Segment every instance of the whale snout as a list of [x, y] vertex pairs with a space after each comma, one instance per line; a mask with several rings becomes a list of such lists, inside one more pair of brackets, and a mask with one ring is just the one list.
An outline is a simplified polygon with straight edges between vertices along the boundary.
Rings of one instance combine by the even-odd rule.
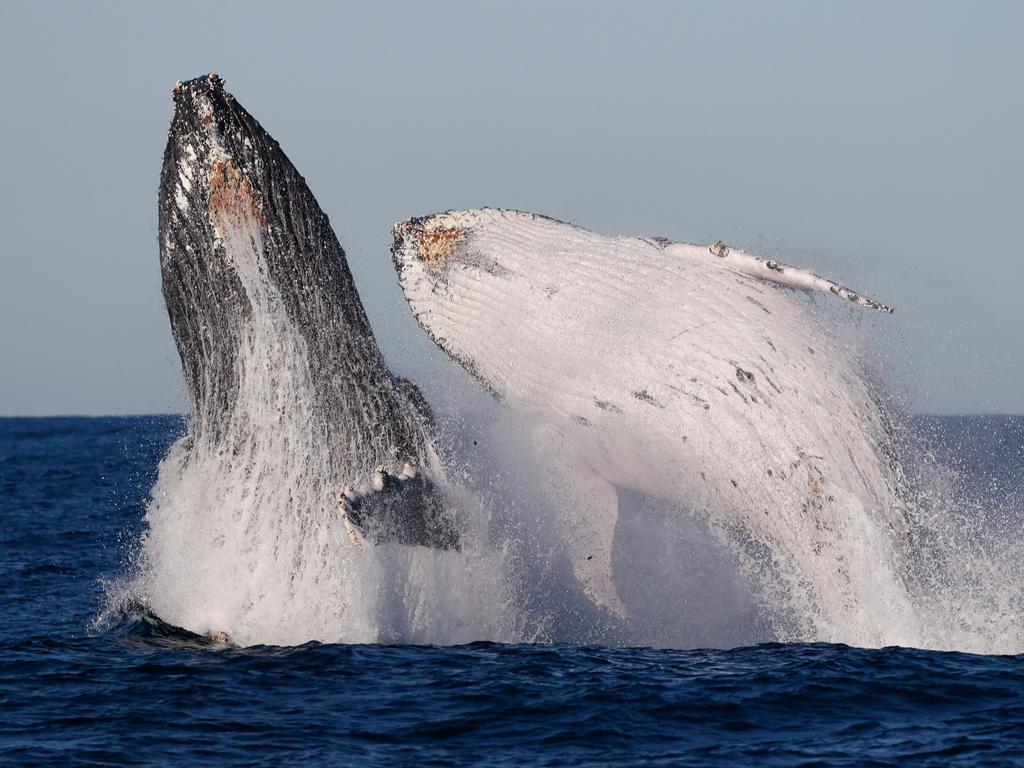
[[211, 92], [217, 90], [223, 91], [225, 83], [224, 79], [216, 73], [212, 72], [205, 76], [186, 81], [178, 81], [175, 86], [172, 92], [172, 99], [176, 102], [186, 94], [198, 90], [204, 89]]
[[187, 173], [191, 168], [208, 172], [212, 166], [229, 158], [239, 170], [253, 169], [253, 138], [262, 131], [257, 123], [224, 87], [226, 81], [214, 72], [204, 76], [176, 83], [172, 91], [174, 111], [168, 135], [165, 163], [171, 161]]
[[[224, 79], [215, 73], [177, 83], [173, 89], [174, 113], [169, 132], [161, 183], [161, 210], [166, 213], [167, 229], [175, 231], [193, 230], [193, 239], [221, 238], [228, 232], [266, 228], [267, 222], [261, 202], [265, 179], [258, 172], [258, 159], [253, 145], [261, 131], [258, 125], [224, 88]], [[208, 221], [213, 230], [198, 233], [195, 229], [204, 227]], [[194, 247], [189, 253], [195, 259], [198, 253]]]
[[175, 105], [175, 113], [171, 133], [187, 129], [198, 130], [216, 123], [222, 117], [225, 104], [234, 100], [232, 95], [224, 89], [225, 80], [215, 73], [185, 81], [178, 81], [172, 91], [172, 99]]
[[421, 267], [431, 273], [441, 273], [457, 255], [459, 247], [466, 238], [468, 229], [466, 225], [447, 213], [432, 216], [418, 217], [396, 223], [393, 228], [392, 260], [401, 275], [405, 269], [414, 266]]
[[214, 162], [222, 156], [220, 136], [225, 123], [226, 101], [231, 96], [224, 91], [223, 80], [216, 73], [177, 83], [172, 92], [174, 111], [169, 130], [160, 187], [161, 210], [166, 212], [168, 220], [178, 226], [187, 226], [195, 223], [189, 221], [197, 209], [207, 207], [206, 189]]

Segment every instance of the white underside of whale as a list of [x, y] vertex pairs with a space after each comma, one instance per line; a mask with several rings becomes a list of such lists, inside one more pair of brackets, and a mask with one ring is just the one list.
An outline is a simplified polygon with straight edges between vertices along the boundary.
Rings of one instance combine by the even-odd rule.
[[[506, 404], [537, 420], [537, 444], [551, 457], [550, 491], [564, 501], [561, 528], [574, 573], [588, 596], [615, 615], [627, 616], [616, 589], [611, 556], [618, 513], [617, 486], [672, 500], [681, 509], [704, 518], [750, 560], [766, 557], [811, 624], [800, 631], [829, 640], [831, 627], [859, 625], [870, 643], [873, 629], [906, 609], [905, 596], [888, 554], [903, 535], [894, 472], [887, 458], [885, 420], [855, 359], [811, 313], [807, 300], [762, 278], [795, 288], [824, 290], [885, 311], [883, 306], [821, 278], [717, 245], [708, 247], [633, 237], [607, 237], [533, 214], [488, 209], [441, 214], [396, 225], [396, 263], [412, 311], [438, 344], [469, 369]], [[822, 594], [846, 596], [841, 600], [816, 600]]]

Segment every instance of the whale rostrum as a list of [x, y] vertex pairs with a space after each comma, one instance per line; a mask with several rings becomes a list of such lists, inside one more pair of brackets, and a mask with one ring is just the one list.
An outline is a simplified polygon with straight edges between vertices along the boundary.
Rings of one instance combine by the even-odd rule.
[[178, 84], [173, 91], [174, 112], [163, 160], [159, 192], [159, 243], [163, 293], [193, 412], [188, 434], [190, 459], [202, 454], [231, 466], [253, 499], [270, 483], [294, 482], [303, 493], [286, 494], [296, 508], [271, 510], [267, 514], [304, 514], [303, 505], [329, 506], [342, 516], [346, 532], [361, 549], [361, 538], [441, 548], [458, 547], [457, 524], [447, 516], [438, 483], [442, 471], [432, 444], [430, 410], [414, 385], [391, 374], [378, 348], [341, 247], [325, 215], [304, 180], [275, 141], [224, 87], [224, 80], [213, 74]]

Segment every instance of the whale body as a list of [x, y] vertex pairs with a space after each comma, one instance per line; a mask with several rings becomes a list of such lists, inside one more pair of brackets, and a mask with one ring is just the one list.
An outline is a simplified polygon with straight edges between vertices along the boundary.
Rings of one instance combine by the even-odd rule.
[[327, 511], [340, 518], [358, 547], [363, 538], [447, 548], [458, 546], [458, 533], [431, 478], [441, 473], [432, 443], [429, 410], [413, 384], [392, 376], [379, 351], [338, 240], [308, 186], [277, 143], [228, 91], [216, 74], [177, 84], [173, 95], [175, 107], [161, 170], [158, 209], [162, 288], [189, 395], [192, 416], [184, 442], [181, 473], [210, 469], [211, 486], [202, 504], [238, 504], [238, 515], [317, 520]]
[[890, 308], [830, 281], [723, 245], [697, 246], [655, 238], [603, 236], [541, 215], [485, 208], [413, 218], [394, 225], [393, 259], [409, 306], [429, 336], [501, 401], [536, 420], [537, 446], [553, 459], [550, 474], [553, 497], [566, 500], [561, 530], [573, 571], [588, 597], [614, 615], [629, 616], [616, 591], [611, 556], [618, 513], [617, 488], [628, 488], [665, 499], [706, 521], [750, 569], [769, 574], [762, 587], [787, 591], [802, 624], [791, 631], [800, 637], [852, 637], [836, 628], [857, 626], [858, 638], [868, 644], [882, 637], [891, 617], [907, 610], [906, 594], [890, 554], [901, 546], [905, 530], [899, 502], [900, 471], [892, 452], [886, 414], [854, 358], [790, 289], [819, 290], [889, 313]]

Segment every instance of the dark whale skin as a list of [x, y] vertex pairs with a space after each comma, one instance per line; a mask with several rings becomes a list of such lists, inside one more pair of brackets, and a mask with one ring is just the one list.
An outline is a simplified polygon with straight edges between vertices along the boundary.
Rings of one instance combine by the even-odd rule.
[[178, 84], [173, 95], [175, 106], [160, 177], [158, 212], [162, 289], [190, 400], [192, 450], [239, 451], [261, 438], [255, 429], [239, 429], [234, 413], [239, 406], [241, 366], [246, 328], [261, 309], [247, 291], [225, 250], [226, 237], [261, 250], [260, 277], [280, 300], [278, 320], [300, 338], [306, 354], [297, 363], [312, 392], [281, 418], [299, 419], [316, 437], [314, 449], [335, 490], [366, 482], [379, 467], [394, 478], [408, 462], [421, 469], [415, 480], [399, 484], [389, 480], [384, 491], [350, 512], [352, 521], [373, 539], [446, 548], [458, 546], [454, 524], [444, 514], [440, 493], [422, 468], [432, 465], [430, 414], [415, 385], [392, 375], [379, 351], [341, 247], [328, 220], [304, 180], [277, 143], [225, 88], [221, 79], [213, 74]]

